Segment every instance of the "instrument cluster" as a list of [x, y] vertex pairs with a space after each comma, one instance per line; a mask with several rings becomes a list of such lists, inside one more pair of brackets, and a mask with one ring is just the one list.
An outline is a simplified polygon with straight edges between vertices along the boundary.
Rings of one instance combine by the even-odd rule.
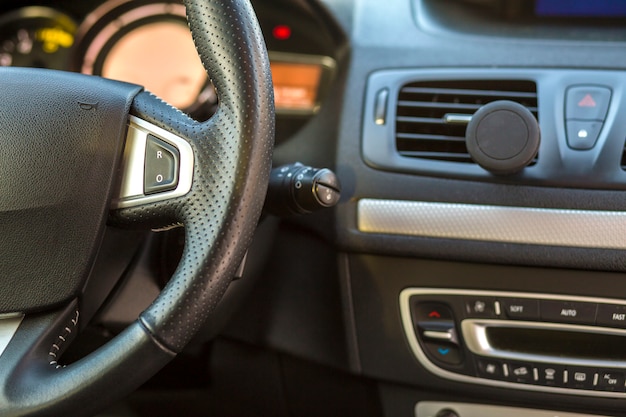
[[0, 17], [0, 66], [21, 66], [73, 71], [139, 84], [166, 101], [201, 120], [207, 118], [212, 114], [217, 103], [216, 94], [198, 57], [186, 22], [184, 5], [178, 3], [159, 1], [143, 1], [116, 0], [104, 2], [87, 14], [79, 23], [69, 14], [48, 6], [26, 6], [9, 11]]
[[[67, 0], [40, 0], [35, 4], [2, 6], [0, 10], [0, 66], [34, 67], [79, 72], [138, 84], [198, 120], [206, 120], [215, 112], [217, 105], [217, 94], [199, 59], [186, 21], [184, 4], [176, 0], [93, 0], [79, 2]], [[301, 23], [312, 20], [301, 18], [299, 9], [294, 12], [288, 7], [295, 7], [293, 2], [276, 7], [266, 4], [255, 5], [268, 43], [274, 82], [277, 114], [282, 117], [306, 119], [317, 112], [334, 73], [335, 61], [313, 38], [323, 32]]]

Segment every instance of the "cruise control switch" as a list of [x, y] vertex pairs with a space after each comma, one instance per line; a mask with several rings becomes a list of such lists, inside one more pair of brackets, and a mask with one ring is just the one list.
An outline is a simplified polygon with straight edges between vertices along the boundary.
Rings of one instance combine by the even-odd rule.
[[144, 192], [146, 195], [175, 189], [178, 183], [179, 161], [180, 159], [178, 150], [173, 146], [159, 139], [152, 135], [148, 135], [146, 146], [144, 178]]
[[297, 214], [308, 214], [321, 209], [334, 206], [340, 201], [340, 183], [335, 173], [328, 168], [315, 168], [298, 163], [272, 168], [264, 211], [279, 216], [285, 216]]

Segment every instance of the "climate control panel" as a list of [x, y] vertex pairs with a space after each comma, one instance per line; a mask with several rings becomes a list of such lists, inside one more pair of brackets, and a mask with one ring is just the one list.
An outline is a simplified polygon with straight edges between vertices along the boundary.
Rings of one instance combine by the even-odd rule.
[[506, 386], [528, 390], [568, 392], [584, 395], [618, 397], [626, 396], [626, 300], [595, 298], [547, 294], [501, 292], [466, 290], [408, 288], [401, 293], [400, 300], [403, 323], [411, 349], [422, 365], [437, 375], [453, 380], [497, 386]]

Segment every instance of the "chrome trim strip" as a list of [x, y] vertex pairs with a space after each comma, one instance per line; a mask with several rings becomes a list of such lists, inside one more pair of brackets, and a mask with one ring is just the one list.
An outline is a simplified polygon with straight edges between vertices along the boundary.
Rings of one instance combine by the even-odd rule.
[[531, 322], [511, 320], [494, 320], [466, 319], [461, 322], [462, 333], [467, 347], [472, 353], [482, 356], [518, 361], [526, 361], [574, 366], [614, 368], [626, 368], [626, 361], [596, 360], [532, 354], [527, 354], [522, 352], [504, 351], [494, 348], [489, 341], [487, 334], [487, 328], [503, 328], [538, 329], [560, 331], [568, 331], [580, 333], [589, 333], [621, 336], [626, 337], [626, 330], [594, 326], [573, 325], [558, 323]]
[[453, 340], [453, 336], [452, 332], [448, 331], [447, 332], [431, 331], [424, 331], [423, 336], [424, 337], [428, 339], [434, 339], [438, 340], [451, 341]]
[[500, 417], [504, 416], [527, 417], [609, 417], [605, 416], [554, 411], [525, 408], [498, 406], [479, 404], [423, 401], [416, 404], [414, 411], [416, 417], [436, 417], [441, 410], [452, 410], [458, 415], [464, 417]]
[[471, 122], [472, 118], [472, 115], [460, 114], [453, 114], [449, 113], [444, 115], [444, 122], [447, 124], [463, 125], [467, 125]]
[[[187, 141], [155, 125], [134, 116], [130, 116], [129, 124], [121, 171], [121, 179], [117, 196], [112, 203], [112, 209], [127, 208], [183, 196], [189, 192], [192, 184], [194, 164], [193, 150]], [[177, 148], [179, 152], [179, 180], [177, 188], [171, 191], [145, 196], [144, 191], [144, 174], [145, 154], [147, 138], [149, 134], [153, 135]]]
[[[420, 346], [412, 323], [409, 299], [415, 295], [434, 295], [481, 296], [496, 297], [525, 298], [602, 303], [626, 305], [625, 300], [590, 297], [534, 293], [495, 291], [425, 288], [408, 288], [401, 291], [399, 299], [402, 324], [411, 350], [422, 366], [432, 373], [440, 377], [459, 382], [489, 386], [549, 393], [572, 394], [580, 396], [615, 398], [626, 398], [626, 393], [622, 393], [551, 387], [493, 380], [458, 374], [440, 368], [430, 361]], [[623, 367], [626, 372], [626, 363], [618, 369]]]
[[613, 249], [626, 249], [626, 239], [623, 232], [626, 228], [626, 212], [530, 208], [480, 205], [391, 200], [361, 199], [357, 205], [358, 228], [359, 232], [438, 238], [554, 246]]
[[12, 315], [0, 316], [0, 356], [5, 351], [8, 345], [15, 334], [25, 315], [20, 314], [18, 315]]

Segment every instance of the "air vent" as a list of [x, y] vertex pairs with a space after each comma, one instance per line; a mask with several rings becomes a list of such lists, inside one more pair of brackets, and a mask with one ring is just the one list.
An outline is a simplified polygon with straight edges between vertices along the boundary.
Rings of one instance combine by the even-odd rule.
[[473, 113], [483, 105], [496, 100], [509, 100], [517, 102], [525, 106], [537, 117], [537, 101], [536, 84], [531, 81], [501, 80], [466, 80], [464, 81], [436, 81], [411, 83], [402, 87], [399, 94], [396, 117], [396, 146], [399, 154], [406, 157], [466, 163], [473, 163], [465, 144], [465, 132], [467, 122]]
[[626, 144], [625, 142], [622, 152], [621, 162], [620, 165], [622, 170], [626, 171]]

